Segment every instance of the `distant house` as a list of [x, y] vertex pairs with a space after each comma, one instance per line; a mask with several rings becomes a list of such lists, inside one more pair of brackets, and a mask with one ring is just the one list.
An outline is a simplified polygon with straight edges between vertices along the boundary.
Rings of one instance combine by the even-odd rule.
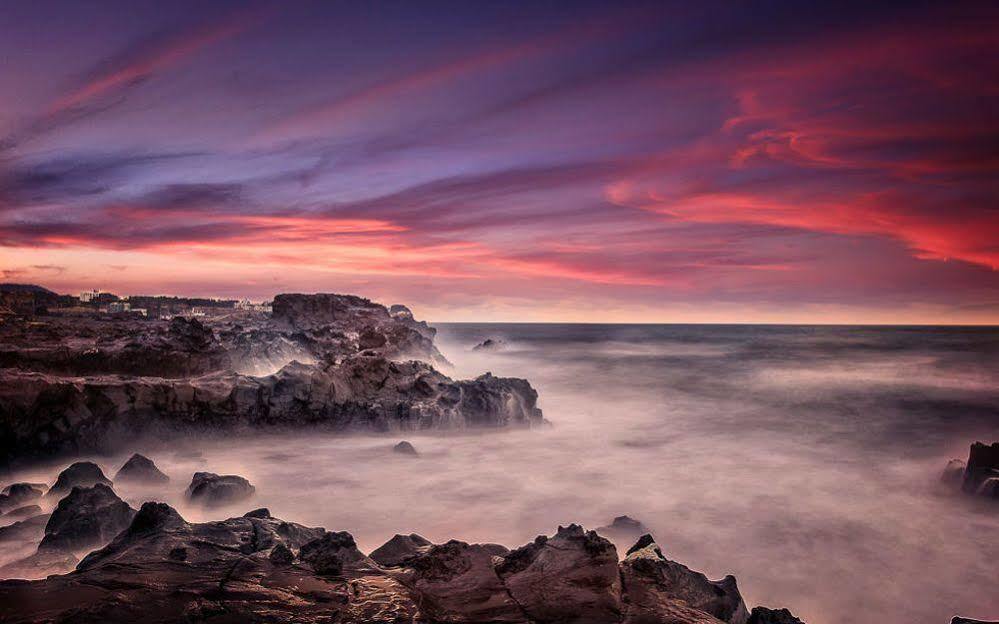
[[88, 303], [93, 301], [99, 296], [100, 292], [97, 288], [89, 291], [84, 291], [79, 294], [79, 298], [80, 302], [84, 303]]

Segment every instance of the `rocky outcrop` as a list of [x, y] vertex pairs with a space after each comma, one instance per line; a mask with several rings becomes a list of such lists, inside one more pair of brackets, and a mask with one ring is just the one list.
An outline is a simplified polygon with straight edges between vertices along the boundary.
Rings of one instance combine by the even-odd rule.
[[473, 351], [498, 351], [502, 349], [505, 343], [501, 340], [489, 338], [473, 346]]
[[511, 596], [530, 619], [540, 621], [610, 622], [620, 619], [622, 612], [622, 592], [617, 553], [613, 544], [592, 531], [585, 531], [578, 524], [560, 527], [554, 537], [539, 536], [533, 543], [510, 552], [496, 568]]
[[126, 462], [114, 477], [114, 482], [130, 483], [144, 485], [160, 485], [169, 482], [169, 477], [158, 469], [153, 461], [146, 457], [140, 454], [133, 454], [130, 459]]
[[74, 487], [68, 495], [60, 501], [48, 520], [45, 529], [45, 535], [39, 546], [40, 551], [51, 550], [74, 551], [93, 548], [105, 544], [130, 524], [135, 511], [115, 494], [111, 487], [99, 483], [91, 487]]
[[[527, 381], [485, 375], [473, 380], [453, 381], [433, 367], [447, 363], [433, 344], [435, 330], [406, 314], [354, 296], [325, 295], [281, 295], [275, 298], [273, 316], [249, 313], [208, 320], [122, 320], [119, 324], [86, 319], [69, 321], [54, 317], [28, 324], [12, 323], [0, 327], [0, 344], [9, 358], [0, 357], [0, 465], [23, 457], [90, 452], [117, 452], [143, 435], [161, 439], [183, 434], [237, 433], [272, 428], [321, 428], [332, 432], [355, 431], [381, 432], [442, 429], [528, 427], [544, 423], [535, 392]], [[58, 366], [17, 354], [39, 351], [70, 352]], [[114, 364], [93, 365], [86, 353], [115, 354]]]
[[962, 491], [967, 494], [975, 495], [992, 500], [999, 500], [999, 442], [988, 445], [976, 441], [970, 448], [969, 457], [966, 463], [958, 459], [953, 459], [948, 463], [941, 476], [941, 482], [948, 486]]
[[433, 545], [430, 541], [417, 534], [413, 533], [408, 535], [397, 534], [387, 542], [370, 554], [371, 559], [383, 567], [399, 567], [414, 557], [427, 552]]
[[[620, 564], [612, 543], [573, 524], [514, 551], [495, 545], [454, 541], [432, 546], [411, 536], [396, 536], [389, 543], [411, 553], [391, 567], [361, 553], [350, 534], [302, 526], [259, 513], [193, 525], [164, 503], [145, 503], [128, 526], [106, 546], [84, 557], [74, 573], [31, 582], [0, 582], [0, 603], [5, 606], [3, 622], [13, 624], [48, 621], [70, 621], [81, 623], [211, 621], [336, 622], [343, 624], [374, 622], [472, 623], [717, 624], [723, 621], [691, 604], [691, 599], [717, 611], [721, 605], [659, 573], [663, 561], [657, 554], [643, 570], [649, 545], [639, 548]], [[780, 620], [760, 620], [758, 624], [786, 624]]]
[[208, 507], [215, 507], [229, 505], [243, 501], [254, 495], [255, 489], [247, 479], [237, 475], [221, 475], [205, 472], [198, 472], [193, 475], [192, 481], [186, 491], [186, 495], [191, 502]]
[[641, 619], [636, 612], [642, 612], [660, 605], [673, 605], [678, 599], [691, 608], [701, 611], [730, 624], [746, 624], [749, 615], [733, 576], [726, 576], [722, 581], [711, 581], [704, 575], [666, 558], [659, 547], [647, 534], [630, 550], [621, 565], [621, 578], [631, 598], [631, 616], [635, 619]]
[[46, 496], [51, 497], [60, 497], [66, 494], [76, 487], [88, 488], [98, 484], [111, 485], [112, 483], [104, 474], [100, 467], [91, 462], [75, 462], [61, 472], [58, 476], [55, 484], [51, 487]]

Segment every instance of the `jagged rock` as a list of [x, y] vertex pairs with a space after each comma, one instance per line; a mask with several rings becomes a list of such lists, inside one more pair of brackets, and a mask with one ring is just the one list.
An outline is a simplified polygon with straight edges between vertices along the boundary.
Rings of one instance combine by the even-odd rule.
[[622, 610], [620, 582], [617, 553], [613, 544], [592, 531], [585, 531], [578, 525], [573, 524], [559, 529], [553, 537], [539, 536], [533, 543], [510, 552], [496, 568], [513, 598], [530, 619], [541, 621], [611, 622], [620, 618]]
[[786, 608], [778, 609], [771, 609], [764, 607], [754, 607], [747, 624], [806, 624], [797, 618]]
[[91, 462], [75, 462], [59, 474], [56, 482], [47, 493], [47, 497], [63, 496], [75, 487], [89, 488], [97, 484], [111, 485], [112, 483], [104, 474], [99, 466]]
[[611, 524], [600, 527], [594, 530], [602, 536], [612, 541], [618, 547], [622, 549], [634, 544], [640, 538], [644, 535], [650, 533], [649, 529], [641, 522], [625, 515], [615, 517]]
[[495, 565], [500, 561], [494, 548], [452, 540], [444, 544], [436, 545], [408, 560], [400, 575], [400, 580], [420, 596], [426, 618], [433, 621], [456, 622], [527, 622], [527, 617], [495, 570]]
[[417, 534], [413, 533], [408, 535], [397, 534], [383, 545], [369, 554], [370, 558], [383, 567], [397, 567], [402, 565], [409, 559], [419, 554], [427, 552], [433, 545], [430, 541]]
[[42, 496], [43, 490], [30, 483], [15, 483], [5, 487], [2, 494], [0, 494], [0, 513], [19, 507]]
[[999, 477], [999, 442], [989, 445], [979, 442], [971, 445], [965, 476], [962, 487], [965, 492], [977, 493], [985, 481], [993, 477]]
[[120, 482], [151, 485], [156, 484], [163, 484], [169, 482], [169, 477], [158, 469], [152, 460], [140, 454], [133, 454], [130, 459], [126, 462], [114, 477], [114, 482]]
[[393, 451], [396, 453], [413, 456], [417, 456], [418, 453], [413, 445], [407, 441], [401, 441], [393, 447]]
[[126, 503], [119, 498], [109, 486], [99, 483], [90, 488], [75, 486], [66, 497], [59, 501], [58, 505], [51, 515], [45, 528], [45, 535], [39, 546], [39, 550], [56, 550], [71, 551], [103, 546], [121, 531], [129, 525], [136, 512]]
[[941, 475], [940, 481], [946, 485], [951, 486], [958, 487], [963, 483], [966, 467], [965, 461], [957, 459], [951, 459], [948, 463]]
[[389, 307], [389, 312], [392, 317], [396, 318], [413, 319], [413, 313], [407, 306], [399, 304], [394, 304]]
[[489, 338], [479, 343], [473, 347], [473, 351], [495, 351], [500, 350], [504, 346], [504, 342], [501, 340], [496, 340]]
[[[60, 453], [115, 452], [144, 434], [162, 439], [205, 432], [256, 431], [266, 428], [319, 427], [332, 431], [402, 431], [491, 427], [528, 427], [544, 424], [536, 393], [527, 381], [486, 375], [474, 380], [454, 381], [432, 367], [448, 364], [433, 344], [434, 330], [404, 314], [392, 314], [385, 307], [354, 296], [322, 295], [280, 295], [274, 301], [274, 315], [225, 320], [120, 321], [115, 323], [51, 318], [42, 323], [0, 325], [0, 465], [22, 457]], [[24, 357], [45, 351], [45, 361]]]
[[675, 604], [678, 599], [691, 608], [702, 611], [730, 624], [745, 624], [750, 617], [733, 576], [726, 576], [722, 581], [711, 581], [704, 575], [665, 558], [659, 547], [647, 534], [631, 549], [621, 565], [621, 579], [626, 589], [630, 604], [629, 621], [642, 621], [641, 614], [646, 611], [657, 612]]
[[[162, 503], [145, 503], [128, 526], [106, 546], [86, 556], [73, 573], [30, 582], [0, 582], [0, 604], [5, 606], [1, 619], [7, 624], [48, 621], [93, 623], [138, 621], [151, 623], [188, 621], [337, 623], [356, 624], [375, 622], [480, 623], [719, 624], [717, 619], [677, 599], [662, 604], [644, 601], [642, 580], [633, 596], [624, 562], [619, 567], [613, 545], [597, 535], [573, 526], [512, 552], [500, 546], [452, 541], [418, 552], [401, 566], [386, 570], [358, 551], [350, 534], [330, 532], [254, 515], [197, 524], [188, 523], [172, 508]], [[625, 583], [617, 582], [619, 571]]]
[[211, 507], [227, 505], [242, 501], [250, 497], [255, 493], [255, 489], [247, 479], [237, 475], [221, 475], [205, 472], [196, 472], [186, 492], [187, 497], [191, 502]]
[[42, 514], [42, 508], [36, 504], [32, 504], [13, 509], [1, 515], [4, 521], [27, 518]]
[[319, 575], [337, 576], [341, 575], [347, 570], [352, 572], [377, 570], [377, 564], [358, 550], [353, 538], [348, 532], [326, 532], [321, 536], [303, 545], [299, 552], [299, 559], [304, 562], [310, 564]]

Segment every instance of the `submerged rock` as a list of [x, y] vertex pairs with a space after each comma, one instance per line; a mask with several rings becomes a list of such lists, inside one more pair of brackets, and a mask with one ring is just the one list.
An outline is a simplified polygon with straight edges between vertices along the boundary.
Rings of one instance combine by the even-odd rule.
[[39, 546], [39, 550], [54, 550], [73, 551], [103, 546], [129, 525], [136, 512], [116, 495], [110, 486], [99, 483], [90, 488], [74, 487], [68, 495], [60, 501], [48, 520], [45, 529], [45, 535]]
[[247, 479], [237, 475], [219, 475], [207, 472], [196, 472], [186, 492], [187, 497], [191, 502], [210, 507], [228, 505], [248, 499], [255, 493], [255, 489]]
[[643, 611], [673, 605], [679, 600], [691, 608], [702, 611], [730, 624], [746, 624], [749, 614], [739, 591], [734, 577], [726, 576], [722, 581], [711, 581], [704, 575], [665, 558], [658, 545], [647, 534], [631, 549], [621, 565], [621, 577], [633, 604], [633, 611]]
[[417, 534], [413, 533], [408, 535], [397, 534], [383, 545], [369, 554], [370, 558], [383, 567], [395, 567], [403, 565], [406, 561], [419, 554], [427, 552], [433, 545], [430, 541]]
[[392, 448], [395, 453], [413, 456], [417, 456], [418, 453], [411, 443], [407, 441], [401, 441]]
[[625, 515], [615, 517], [611, 524], [594, 529], [597, 533], [615, 543], [615, 545], [621, 548], [625, 548], [633, 544], [644, 535], [650, 533], [650, 530], [641, 522]]
[[92, 462], [75, 462], [59, 474], [56, 482], [51, 488], [46, 495], [50, 497], [63, 496], [75, 487], [89, 488], [97, 484], [112, 485], [111, 481], [105, 476], [100, 467]]
[[991, 478], [999, 477], [999, 442], [988, 445], [977, 441], [971, 446], [962, 488], [965, 492], [974, 493], [979, 493], [982, 485]]
[[951, 459], [948, 463], [941, 475], [940, 481], [947, 485], [957, 487], [963, 483], [966, 467], [965, 461], [957, 459]]
[[496, 340], [489, 338], [472, 347], [474, 351], [496, 351], [501, 349], [505, 343], [501, 340]]
[[158, 469], [153, 461], [146, 457], [140, 454], [133, 454], [129, 460], [125, 463], [115, 476], [113, 481], [127, 483], [151, 485], [159, 485], [169, 482], [169, 477]]

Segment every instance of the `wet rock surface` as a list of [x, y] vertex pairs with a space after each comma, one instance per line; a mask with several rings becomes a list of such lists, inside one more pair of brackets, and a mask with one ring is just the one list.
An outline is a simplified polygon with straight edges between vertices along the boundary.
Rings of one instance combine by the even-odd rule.
[[272, 314], [242, 311], [211, 319], [125, 319], [38, 317], [30, 320], [15, 319], [0, 325], [0, 465], [24, 458], [60, 454], [119, 451], [140, 436], [163, 438], [192, 433], [228, 433], [305, 427], [322, 428], [333, 432], [525, 427], [544, 423], [535, 391], [526, 380], [485, 375], [473, 380], [454, 381], [435, 368], [449, 365], [433, 343], [436, 331], [401, 307], [388, 308], [357, 296], [288, 294], [275, 297]]
[[[145, 503], [125, 529], [106, 546], [85, 556], [72, 573], [36, 581], [0, 581], [0, 604], [5, 605], [3, 622], [255, 622], [346, 623], [379, 622], [467, 623], [496, 622], [715, 624], [725, 621], [691, 604], [692, 600], [718, 612], [720, 602], [701, 599], [699, 594], [655, 572], [664, 561], [654, 544], [638, 550], [620, 564], [613, 543], [574, 524], [513, 551], [494, 544], [470, 544], [454, 540], [436, 546], [416, 535], [398, 535], [369, 557], [360, 552], [349, 533], [307, 527], [256, 513], [220, 521], [192, 524], [164, 503]], [[756, 624], [794, 624], [758, 611]], [[651, 568], [645, 571], [637, 561], [651, 558]]]
[[207, 472], [198, 472], [193, 475], [192, 480], [186, 491], [186, 495], [191, 502], [208, 507], [224, 506], [243, 501], [254, 495], [255, 489], [246, 478], [236, 475], [219, 475]]
[[151, 485], [161, 485], [170, 481], [169, 477], [158, 469], [153, 461], [146, 457], [140, 454], [133, 454], [130, 458], [115, 475], [114, 480], [116, 482]]

